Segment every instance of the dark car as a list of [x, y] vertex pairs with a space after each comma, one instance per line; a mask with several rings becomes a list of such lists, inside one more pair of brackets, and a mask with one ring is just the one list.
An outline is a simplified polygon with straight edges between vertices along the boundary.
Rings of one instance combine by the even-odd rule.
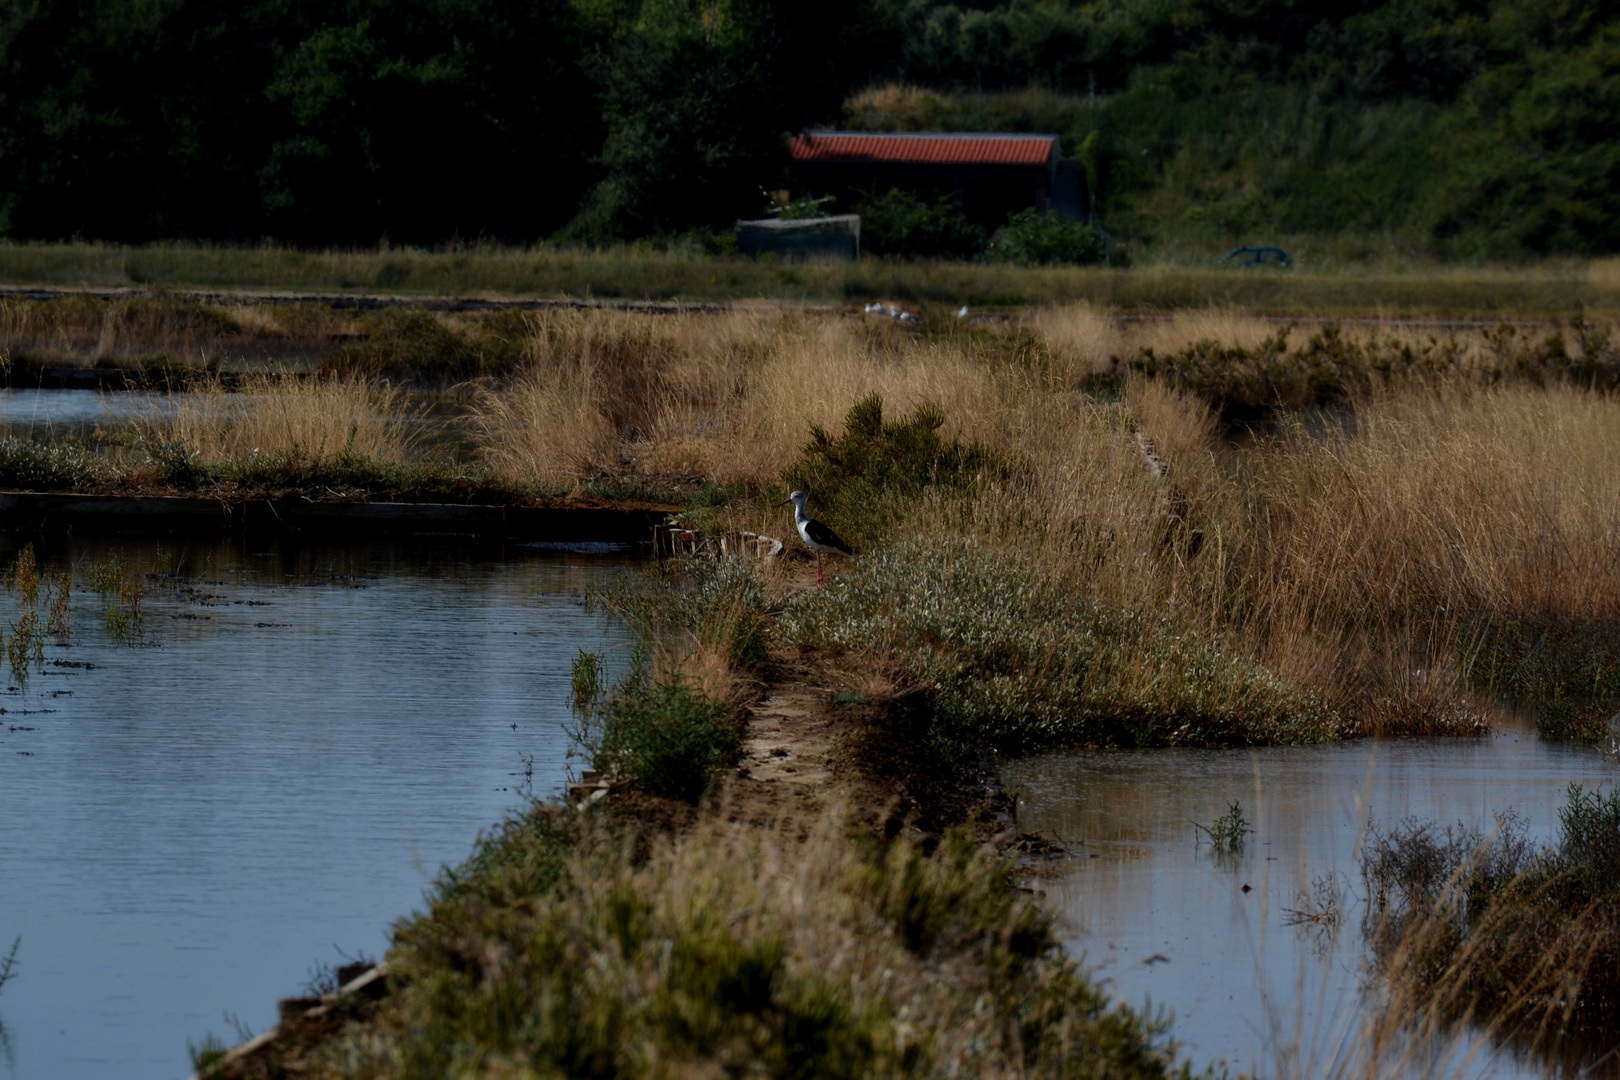
[[1218, 261], [1222, 264], [1228, 263], [1246, 268], [1263, 267], [1286, 267], [1292, 264], [1290, 258], [1281, 248], [1273, 246], [1247, 246], [1234, 249]]

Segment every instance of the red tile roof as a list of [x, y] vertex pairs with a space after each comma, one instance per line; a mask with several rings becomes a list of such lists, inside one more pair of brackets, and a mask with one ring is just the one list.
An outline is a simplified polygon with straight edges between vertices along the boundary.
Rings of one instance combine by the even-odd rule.
[[1044, 165], [1054, 157], [1056, 137], [1048, 135], [895, 133], [853, 133], [814, 131], [793, 140], [791, 151], [794, 161], [855, 163]]

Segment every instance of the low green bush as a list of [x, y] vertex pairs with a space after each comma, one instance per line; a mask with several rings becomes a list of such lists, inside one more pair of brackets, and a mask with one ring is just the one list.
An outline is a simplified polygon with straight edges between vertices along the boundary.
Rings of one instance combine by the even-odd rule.
[[622, 618], [644, 634], [649, 645], [655, 640], [667, 648], [709, 649], [732, 667], [747, 670], [765, 660], [770, 621], [780, 610], [780, 602], [771, 595], [756, 563], [738, 557], [715, 561], [704, 559], [666, 560], [654, 564], [647, 574], [622, 575], [606, 587], [587, 591], [587, 602]]
[[652, 795], [695, 802], [705, 793], [715, 770], [734, 756], [742, 741], [733, 708], [714, 700], [676, 675], [661, 679], [630, 683], [603, 707], [600, 735], [592, 755], [593, 766], [605, 774], [623, 779], [631, 788]]
[[[1283, 410], [1302, 410], [1346, 401], [1401, 379], [1431, 380], [1463, 373], [1466, 356], [1463, 342], [1454, 337], [1432, 337], [1419, 345], [1371, 336], [1358, 341], [1345, 337], [1339, 325], [1331, 323], [1310, 334], [1303, 346], [1290, 345], [1292, 326], [1285, 327], [1252, 348], [1205, 339], [1167, 355], [1145, 346], [1129, 357], [1112, 357], [1113, 375], [1137, 372], [1198, 396], [1231, 420]], [[1589, 323], [1578, 313], [1569, 323], [1537, 339], [1506, 323], [1486, 332], [1490, 359], [1467, 370], [1482, 384], [1515, 382], [1539, 385], [1566, 383], [1608, 391], [1620, 386], [1620, 350], [1611, 343], [1607, 327]]]
[[469, 864], [442, 876], [425, 914], [401, 923], [387, 959], [392, 992], [368, 1021], [353, 1025], [313, 1063], [320, 1076], [386, 1078], [505, 1075], [640, 1078], [731, 1075], [874, 1080], [982, 1075], [1155, 1080], [1170, 1074], [1175, 1052], [1164, 1021], [1111, 1002], [1064, 953], [1051, 918], [1032, 899], [1006, 887], [1006, 867], [962, 830], [949, 832], [930, 857], [900, 839], [880, 849], [830, 828], [801, 844], [779, 846], [769, 832], [707, 823], [671, 843], [639, 836], [592, 816], [541, 804], [482, 841]]
[[907, 419], [885, 421], [882, 398], [874, 394], [853, 405], [846, 417], [842, 434], [835, 436], [816, 425], [797, 462], [782, 474], [787, 489], [808, 491], [818, 515], [824, 515], [846, 541], [861, 546], [877, 543], [890, 533], [896, 519], [895, 503], [916, 498], [926, 489], [964, 495], [983, 473], [1007, 471], [1008, 465], [982, 444], [946, 440], [939, 434], [946, 417], [936, 405], [920, 404]]
[[1587, 617], [1566, 618], [1542, 617], [1491, 621], [1473, 630], [1462, 646], [1475, 657], [1469, 671], [1472, 684], [1481, 691], [1521, 699], [1585, 702], [1606, 699], [1620, 699], [1620, 621]]
[[1032, 207], [1013, 214], [997, 234], [990, 252], [996, 259], [1022, 266], [1094, 265], [1103, 263], [1108, 253], [1107, 242], [1097, 227], [1067, 218], [1054, 212], [1043, 215]]
[[76, 444], [62, 443], [41, 443], [30, 439], [12, 436], [0, 440], [0, 487], [32, 491], [82, 490], [94, 486], [99, 477], [94, 455]]
[[900, 189], [892, 189], [884, 195], [864, 198], [855, 205], [861, 217], [861, 245], [863, 251], [876, 255], [895, 255], [919, 258], [950, 259], [972, 259], [983, 250], [986, 240], [984, 231], [956, 210], [949, 196], [944, 196], [931, 203]]
[[416, 377], [464, 379], [479, 375], [508, 373], [519, 365], [527, 349], [528, 329], [522, 311], [497, 312], [466, 328], [457, 327], [429, 311], [412, 308], [387, 308], [368, 319], [369, 325], [366, 341], [340, 346], [321, 360], [317, 371], [377, 377], [409, 378]]
[[1601, 699], [1593, 701], [1573, 701], [1566, 699], [1536, 701], [1534, 706], [1537, 732], [1544, 739], [1566, 740], [1589, 745], [1608, 744], [1614, 737], [1609, 722], [1612, 717], [1620, 716], [1620, 699]]
[[1041, 577], [1017, 557], [991, 553], [967, 541], [905, 542], [860, 560], [824, 587], [802, 595], [789, 607], [778, 624], [785, 639], [798, 645], [849, 649], [893, 658], [938, 691], [938, 715], [932, 737], [942, 753], [989, 743], [1024, 749], [1081, 744], [1123, 745], [1292, 743], [1322, 741], [1342, 734], [1341, 720], [1320, 698], [1211, 641], [1138, 612], [1106, 608]]

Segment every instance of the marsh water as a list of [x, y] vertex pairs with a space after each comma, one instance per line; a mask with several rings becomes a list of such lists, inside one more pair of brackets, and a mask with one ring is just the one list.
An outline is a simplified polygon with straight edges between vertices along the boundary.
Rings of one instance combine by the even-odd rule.
[[[254, 1032], [273, 1024], [276, 998], [297, 994], [317, 964], [385, 950], [390, 921], [416, 908], [439, 865], [465, 858], [476, 836], [532, 791], [543, 795], [564, 781], [566, 698], [571, 660], [583, 646], [622, 660], [625, 634], [581, 606], [585, 587], [623, 570], [632, 557], [615, 549], [479, 548], [430, 544], [248, 549], [230, 544], [78, 543], [39, 549], [44, 571], [75, 567], [72, 646], [46, 645], [44, 671], [0, 687], [0, 953], [20, 936], [14, 977], [0, 992], [0, 1077], [162, 1079], [188, 1074], [187, 1040], [239, 1037], [226, 1012]], [[141, 575], [140, 627], [108, 637], [101, 597], [85, 588], [89, 566], [117, 561]], [[0, 616], [16, 616], [15, 593], [0, 593]], [[0, 557], [9, 567], [17, 549], [0, 540]]]
[[[1185, 750], [1064, 754], [1012, 762], [1001, 771], [1004, 783], [1019, 795], [1020, 826], [1067, 840], [1072, 856], [1052, 866], [1053, 879], [1039, 883], [1061, 915], [1066, 946], [1127, 1002], [1173, 1013], [1173, 1034], [1195, 1068], [1214, 1061], [1235, 1075], [1315, 1075], [1354, 1039], [1366, 971], [1359, 927], [1363, 904], [1357, 854], [1369, 826], [1387, 828], [1410, 816], [1489, 829], [1497, 811], [1517, 810], [1538, 840], [1552, 836], [1570, 782], [1607, 789], [1620, 779], [1620, 770], [1596, 750], [1539, 740], [1532, 729], [1505, 719], [1491, 736], [1474, 739], [1359, 741], [1327, 746], [1241, 750]], [[1548, 1063], [1462, 1031], [1437, 1074], [1463, 1076], [1615, 1075], [1615, 1060]], [[1226, 812], [1235, 800], [1254, 830], [1239, 856], [1216, 856], [1194, 827]], [[1343, 895], [1337, 936], [1317, 924], [1296, 922], [1324, 886]]]
[[185, 396], [145, 391], [126, 391], [106, 392], [90, 389], [0, 388], [0, 436], [15, 435], [49, 438], [88, 434], [97, 427], [124, 425], [171, 412], [175, 402]]

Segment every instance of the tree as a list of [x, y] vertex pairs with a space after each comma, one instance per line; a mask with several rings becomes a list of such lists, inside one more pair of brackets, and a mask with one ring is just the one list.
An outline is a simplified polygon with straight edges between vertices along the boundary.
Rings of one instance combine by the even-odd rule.
[[817, 119], [837, 116], [852, 53], [842, 40], [855, 26], [852, 0], [643, 0], [635, 6], [599, 8], [595, 17], [609, 39], [589, 61], [597, 83], [607, 132], [599, 161], [606, 172], [571, 231], [581, 238], [610, 239], [671, 232], [728, 223], [757, 203], [761, 186], [776, 186], [787, 163], [786, 138]]

